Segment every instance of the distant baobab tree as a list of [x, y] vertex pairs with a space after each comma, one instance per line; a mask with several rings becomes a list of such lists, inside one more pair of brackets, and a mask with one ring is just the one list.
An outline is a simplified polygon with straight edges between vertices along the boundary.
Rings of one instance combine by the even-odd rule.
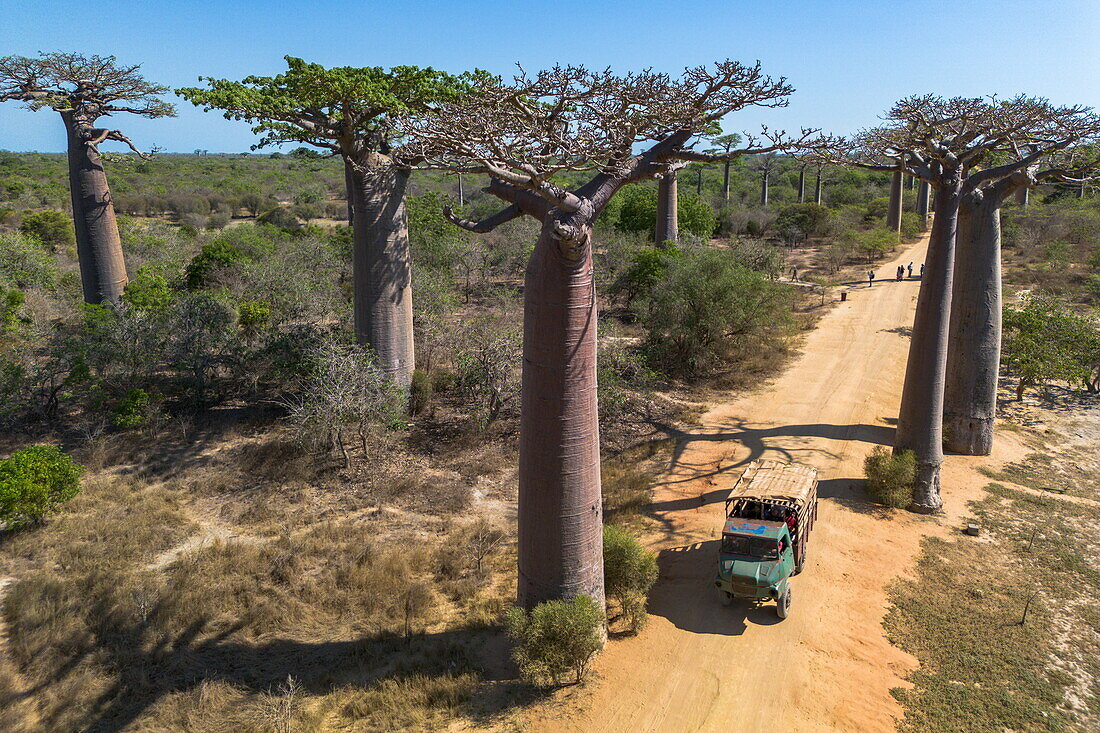
[[[1050, 108], [1050, 128], [1046, 134], [1035, 135], [1029, 147], [1013, 157], [1031, 161], [1027, 165], [1000, 179], [990, 179], [964, 193], [960, 203], [957, 252], [952, 296], [944, 405], [944, 445], [948, 450], [969, 455], [989, 455], [993, 446], [1002, 331], [1001, 242], [1000, 214], [1003, 203], [1020, 189], [1027, 190], [1043, 182], [1080, 183], [1092, 175], [1100, 162], [1095, 147], [1081, 147], [1071, 152], [1052, 153], [1070, 143], [1082, 141], [1100, 132], [1100, 119], [1088, 113]], [[1035, 155], [1048, 155], [1044, 160]]]
[[[1007, 163], [993, 164], [998, 154], [1027, 148], [1048, 139], [1057, 121], [1068, 122], [1086, 113], [1082, 108], [1055, 108], [1045, 101], [1022, 96], [1006, 101], [975, 98], [945, 98], [931, 95], [904, 98], [886, 112], [885, 125], [862, 132], [847, 144], [836, 161], [893, 174], [901, 166], [904, 172], [929, 183], [935, 193], [935, 215], [930, 236], [925, 273], [918, 296], [894, 450], [913, 449], [918, 463], [912, 510], [931, 513], [941, 509], [940, 470], [943, 458], [943, 416], [951, 305], [959, 214], [964, 196], [1023, 170], [1043, 156], [1039, 153], [1022, 155]], [[1053, 149], [1067, 146], [1073, 141], [1067, 137]]]
[[736, 149], [741, 142], [741, 136], [735, 132], [714, 137], [711, 142], [715, 147], [708, 152], [710, 152], [727, 156], [723, 163], [723, 182], [722, 186], [723, 194], [723, 200], [728, 202], [730, 197], [730, 175], [731, 169], [734, 159], [728, 157], [729, 154]]
[[326, 67], [287, 56], [287, 72], [273, 77], [249, 76], [240, 82], [200, 77], [209, 88], [183, 88], [176, 93], [207, 110], [223, 110], [226, 117], [252, 123], [254, 132], [263, 136], [255, 148], [286, 142], [301, 142], [331, 151], [343, 159], [353, 235], [354, 322], [357, 339], [373, 350], [383, 371], [401, 385], [409, 385], [414, 365], [411, 270], [405, 197], [410, 171], [422, 161], [401, 144], [389, 121], [394, 114], [422, 114], [462, 93], [469, 79], [426, 68], [399, 66], [388, 70], [380, 67]]
[[[678, 79], [650, 71], [623, 75], [562, 65], [531, 75], [521, 72], [511, 84], [483, 83], [473, 96], [446, 107], [441, 114], [411, 120], [404, 131], [420, 142], [430, 164], [489, 175], [487, 192], [507, 203], [501, 211], [479, 222], [461, 219], [448, 209], [444, 213], [455, 225], [481, 234], [525, 214], [541, 222], [541, 232], [527, 266], [524, 290], [524, 331], [519, 472], [519, 602], [528, 607], [547, 600], [587, 595], [603, 602], [600, 469], [596, 384], [596, 295], [592, 252], [594, 222], [615, 194], [625, 185], [666, 175], [683, 161], [719, 163], [738, 155], [786, 148], [795, 142], [782, 133], [765, 132], [764, 141], [748, 137], [745, 148], [716, 154], [694, 151], [700, 136], [725, 115], [749, 106], [780, 107], [793, 90], [783, 79], [774, 80], [755, 67], [727, 61], [686, 70]], [[564, 172], [591, 174], [583, 184], [569, 190], [554, 182]]]
[[84, 301], [91, 304], [118, 303], [128, 280], [112, 197], [99, 148], [104, 141], [122, 142], [144, 159], [150, 156], [138, 150], [131, 140], [119, 130], [96, 126], [100, 118], [117, 114], [133, 114], [152, 119], [175, 115], [174, 107], [160, 98], [169, 88], [148, 82], [138, 73], [140, 65], [120, 65], [114, 56], [85, 56], [73, 53], [47, 53], [35, 58], [12, 56], [0, 58], [0, 101], [20, 101], [32, 110], [51, 109], [60, 114], [66, 130], [70, 191]]

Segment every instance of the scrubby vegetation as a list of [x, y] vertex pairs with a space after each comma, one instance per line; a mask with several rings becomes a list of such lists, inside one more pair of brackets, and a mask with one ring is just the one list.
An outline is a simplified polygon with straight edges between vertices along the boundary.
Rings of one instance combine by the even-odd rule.
[[516, 642], [514, 656], [523, 676], [536, 682], [548, 680], [556, 685], [561, 684], [567, 674], [572, 673], [577, 684], [583, 681], [590, 662], [602, 645], [601, 632], [604, 621], [603, 609], [590, 597], [581, 595], [570, 601], [549, 601], [537, 605], [528, 612], [516, 606], [508, 611], [507, 620], [509, 634]]
[[889, 507], [902, 508], [909, 506], [913, 499], [913, 487], [916, 471], [915, 457], [912, 451], [906, 450], [895, 454], [881, 446], [876, 446], [864, 461], [864, 469], [867, 480], [867, 490], [872, 499]]
[[604, 579], [606, 597], [618, 605], [622, 621], [629, 632], [636, 633], [644, 627], [647, 619], [646, 610], [647, 596], [658, 576], [656, 555], [642, 546], [630, 532], [621, 526], [606, 524], [603, 532]]

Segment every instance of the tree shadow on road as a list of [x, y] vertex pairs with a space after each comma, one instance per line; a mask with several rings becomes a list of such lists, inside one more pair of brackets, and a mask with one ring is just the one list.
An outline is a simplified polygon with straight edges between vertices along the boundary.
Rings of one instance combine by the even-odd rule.
[[749, 626], [769, 626], [780, 622], [772, 602], [756, 603], [736, 598], [730, 606], [721, 605], [720, 595], [713, 582], [717, 565], [719, 540], [715, 539], [664, 550], [657, 556], [661, 579], [654, 587], [649, 600], [649, 613], [666, 618], [678, 628], [692, 633], [737, 636], [743, 634]]

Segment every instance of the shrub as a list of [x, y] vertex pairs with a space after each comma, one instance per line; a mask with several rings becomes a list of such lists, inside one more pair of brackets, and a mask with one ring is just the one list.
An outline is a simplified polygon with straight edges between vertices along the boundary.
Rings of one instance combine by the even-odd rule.
[[916, 476], [916, 467], [915, 456], [911, 450], [906, 450], [896, 454], [892, 453], [882, 446], [876, 446], [864, 462], [864, 470], [867, 480], [867, 490], [872, 499], [889, 507], [902, 508], [909, 506], [913, 499], [913, 486]]
[[61, 504], [75, 496], [79, 492], [82, 467], [53, 445], [35, 445], [15, 452], [8, 458], [0, 461], [0, 521], [10, 528], [30, 523], [39, 523], [48, 514], [56, 511]]
[[591, 597], [580, 595], [570, 601], [550, 601], [536, 605], [529, 613], [518, 607], [509, 610], [506, 617], [508, 633], [516, 642], [513, 654], [523, 677], [536, 682], [548, 679], [557, 686], [568, 672], [573, 672], [578, 683], [584, 679], [589, 663], [602, 646], [602, 631], [605, 613]]
[[294, 230], [299, 229], [304, 225], [297, 216], [289, 210], [277, 205], [276, 207], [258, 217], [257, 222], [274, 226], [286, 230]]
[[238, 323], [246, 338], [250, 340], [254, 338], [271, 324], [272, 318], [272, 309], [270, 304], [262, 301], [241, 301], [238, 306]]
[[790, 235], [796, 232], [806, 236], [819, 236], [827, 233], [829, 217], [829, 209], [823, 206], [813, 203], [796, 204], [785, 205], [779, 210], [775, 225], [783, 238], [792, 241], [796, 240]]
[[122, 298], [125, 303], [139, 312], [148, 313], [164, 313], [173, 300], [173, 294], [164, 276], [146, 267], [141, 267], [134, 278], [126, 285]]
[[141, 427], [148, 423], [151, 411], [151, 397], [147, 391], [139, 388], [135, 388], [128, 391], [114, 408], [111, 421], [114, 426], [123, 429], [129, 429]]
[[630, 266], [612, 283], [609, 294], [613, 296], [625, 295], [628, 306], [636, 297], [648, 295], [653, 288], [665, 275], [671, 261], [683, 253], [675, 245], [665, 247], [649, 247], [638, 251], [632, 256]]
[[[623, 232], [654, 232], [656, 227], [657, 205], [657, 187], [632, 185], [625, 188], [616, 198], [622, 200], [617, 203], [618, 215], [615, 227]], [[692, 192], [681, 190], [678, 194], [677, 216], [680, 230], [690, 232], [701, 237], [711, 237], [716, 227], [717, 216], [711, 205]]]
[[646, 347], [658, 366], [670, 374], [693, 376], [704, 373], [747, 352], [749, 348], [779, 339], [790, 320], [790, 290], [764, 274], [742, 264], [738, 252], [702, 248], [670, 262], [665, 278], [656, 282], [641, 319], [648, 331]]
[[430, 402], [432, 394], [432, 379], [428, 373], [419, 369], [413, 370], [410, 388], [410, 410], [411, 414], [416, 415], [422, 413], [427, 407]]
[[645, 548], [624, 528], [613, 525], [605, 525], [603, 529], [603, 544], [605, 591], [608, 598], [617, 601], [620, 605], [623, 617], [632, 632], [636, 632], [644, 626], [647, 619], [645, 611], [648, 592], [658, 578], [656, 555]]
[[76, 243], [73, 224], [70, 218], [61, 212], [53, 210], [25, 213], [20, 224], [20, 231], [24, 234], [35, 237], [43, 243], [55, 249]]
[[211, 283], [213, 274], [218, 270], [244, 261], [245, 257], [238, 247], [232, 243], [221, 239], [217, 239], [202, 246], [201, 250], [191, 261], [187, 266], [185, 272], [185, 280], [189, 289], [199, 289], [205, 287]]

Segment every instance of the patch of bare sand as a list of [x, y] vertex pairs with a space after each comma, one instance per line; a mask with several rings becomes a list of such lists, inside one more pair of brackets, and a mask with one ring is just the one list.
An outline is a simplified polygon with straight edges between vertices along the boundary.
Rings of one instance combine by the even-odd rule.
[[[1002, 434], [991, 458], [948, 457], [943, 473], [945, 513], [935, 518], [878, 508], [865, 500], [861, 486], [862, 460], [874, 445], [892, 443], [918, 284], [917, 280], [851, 287], [847, 302], [838, 304], [807, 337], [802, 355], [773, 384], [707, 411], [698, 427], [680, 434], [674, 459], [655, 494], [653, 510], [659, 526], [647, 539], [660, 554], [661, 576], [651, 595], [649, 625], [639, 637], [610, 644], [595, 666], [596, 685], [563, 694], [530, 712], [526, 721], [532, 730], [634, 731], [893, 730], [901, 709], [889, 693], [915, 665], [915, 660], [887, 642], [882, 625], [890, 582], [913, 567], [922, 537], [957, 532], [969, 502], [988, 481], [975, 469], [1021, 458], [1027, 451], [1015, 434]], [[759, 457], [788, 458], [818, 466], [822, 477], [819, 519], [809, 545], [809, 568], [794, 581], [792, 615], [780, 624], [771, 605], [722, 607], [712, 584], [723, 496], [748, 461]], [[927, 242], [923, 241], [877, 269], [889, 273], [899, 264], [922, 260]]]

